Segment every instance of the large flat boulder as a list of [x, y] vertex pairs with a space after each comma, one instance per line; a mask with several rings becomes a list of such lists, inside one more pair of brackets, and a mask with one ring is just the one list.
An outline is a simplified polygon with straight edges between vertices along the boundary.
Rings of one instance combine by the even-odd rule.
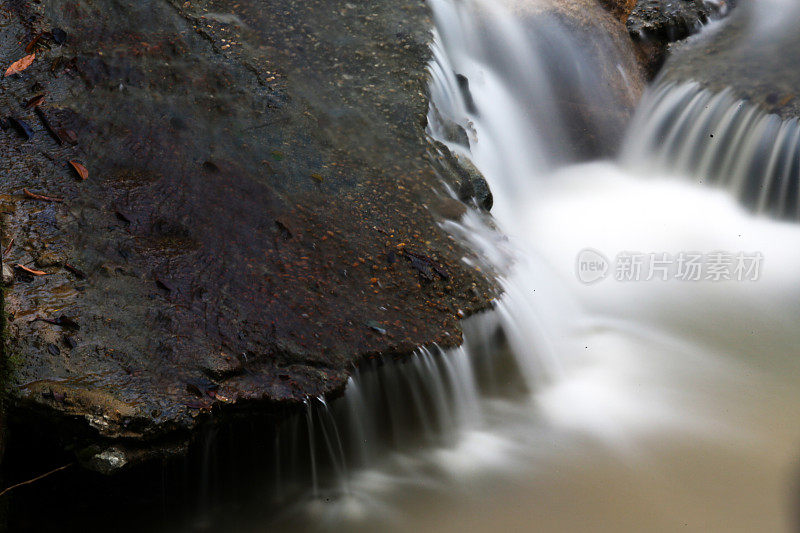
[[[485, 308], [495, 292], [485, 273], [469, 267], [460, 259], [468, 253], [440, 228], [429, 206], [439, 201], [440, 182], [427, 158], [430, 147], [424, 133], [426, 110], [426, 65], [431, 26], [423, 1], [352, 3], [343, 0], [277, 1], [231, 0], [89, 0], [26, 2], [14, 0], [4, 3], [0, 48], [6, 65], [35, 53], [27, 69], [3, 78], [0, 100], [4, 116], [14, 118], [2, 132], [2, 219], [4, 263], [15, 269], [13, 283], [5, 288], [7, 393], [17, 441], [32, 428], [69, 447], [90, 467], [109, 472], [141, 459], [179, 449], [200, 420], [240, 406], [271, 409], [342, 390], [352, 368], [364, 357], [407, 354], [420, 344], [456, 345], [460, 342], [459, 318]], [[36, 111], [22, 104], [45, 94]], [[25, 124], [35, 131], [26, 139]]]

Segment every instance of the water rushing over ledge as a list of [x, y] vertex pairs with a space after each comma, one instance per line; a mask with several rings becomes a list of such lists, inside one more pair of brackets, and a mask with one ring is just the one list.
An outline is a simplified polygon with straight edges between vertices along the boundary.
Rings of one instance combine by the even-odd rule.
[[[576, 89], [578, 100], [614, 102], [615, 94], [588, 77], [585, 52], [567, 28], [549, 27], [563, 48], [557, 52], [528, 42], [521, 18], [482, 2], [433, 2], [437, 25], [432, 66], [430, 133], [454, 152], [471, 159], [488, 179], [496, 201], [492, 223], [477, 209], [444, 226], [500, 271], [504, 294], [492, 312], [468, 322], [463, 348], [443, 353], [422, 351], [407, 363], [386, 362], [355, 377], [331, 418], [345, 435], [342, 455], [358, 457], [345, 481], [334, 475], [338, 504], [313, 500], [290, 524], [337, 523], [349, 529], [382, 526], [443, 531], [526, 528], [548, 531], [646, 531], [785, 531], [792, 528], [800, 434], [800, 365], [796, 324], [800, 310], [800, 227], [749, 213], [738, 200], [774, 217], [793, 218], [796, 205], [797, 126], [749, 108], [726, 92], [714, 95], [694, 84], [658, 86], [650, 91], [629, 129], [621, 160], [585, 163], [569, 144], [564, 114], [542, 104], [553, 100], [553, 91]], [[607, 259], [659, 253], [676, 258], [686, 253], [749, 252], [764, 258], [757, 280], [620, 278], [612, 270], [591, 286], [579, 279], [575, 258], [586, 248]], [[340, 472], [339, 446], [331, 444], [327, 406], [313, 404], [316, 449]], [[729, 185], [721, 190], [694, 183], [697, 179]], [[507, 60], [493, 61], [491, 50], [507, 50]], [[609, 125], [599, 121], [591, 126], [602, 136]], [[390, 451], [366, 459], [381, 443]], [[570, 64], [583, 75], [570, 79]], [[553, 66], [559, 79], [547, 76]]]
[[[792, 214], [792, 175], [797, 154], [794, 121], [782, 124], [739, 103], [726, 92], [714, 95], [690, 83], [652, 88], [629, 129], [621, 160], [585, 163], [569, 144], [564, 115], [541, 105], [553, 99], [553, 90], [575, 90], [577, 100], [613, 102], [619, 95], [587, 77], [586, 54], [568, 28], [548, 27], [563, 47], [559, 52], [530, 43], [521, 17], [482, 2], [433, 2], [437, 25], [431, 84], [430, 134], [455, 153], [471, 159], [488, 179], [496, 201], [492, 222], [477, 209], [444, 226], [500, 272], [504, 294], [493, 311], [466, 323], [464, 347], [446, 352], [422, 350], [407, 362], [379, 361], [353, 377], [343, 399], [329, 405], [311, 400], [306, 413], [283, 437], [310, 441], [313, 497], [281, 524], [318, 529], [320, 522], [365, 531], [375, 527], [445, 531], [526, 528], [548, 531], [649, 531], [786, 531], [793, 522], [796, 465], [800, 452], [800, 366], [796, 322], [800, 314], [800, 228], [749, 213], [736, 200], [754, 198], [747, 184], [758, 183], [758, 210], [780, 217]], [[576, 273], [576, 257], [587, 248], [607, 259], [661, 253], [676, 258], [685, 253], [749, 252], [764, 258], [757, 280], [623, 278], [611, 271], [589, 286]], [[737, 185], [728, 192], [692, 183], [697, 174]], [[507, 61], [493, 61], [490, 49], [507, 51]], [[601, 120], [591, 125], [601, 137], [609, 125]], [[514, 61], [515, 56], [530, 68], [531, 78]], [[570, 64], [583, 75], [570, 78]], [[715, 142], [699, 142], [713, 131]], [[547, 77], [553, 67], [559, 79]]]
[[[792, 529], [797, 458], [800, 454], [800, 367], [796, 347], [800, 340], [794, 324], [800, 315], [800, 228], [748, 213], [736, 200], [744, 200], [763, 213], [792, 219], [795, 208], [796, 120], [783, 123], [736, 101], [726, 92], [714, 95], [692, 84], [659, 86], [651, 91], [631, 127], [621, 162], [576, 163], [580, 158], [568, 150], [554, 153], [550, 140], [563, 147], [559, 119], [535, 106], [548, 98], [547, 62], [583, 53], [566, 32], [561, 37], [567, 50], [555, 55], [535, 47], [524, 50], [540, 79], [529, 83], [504, 74], [504, 66], [486, 60], [467, 39], [479, 31], [495, 47], [516, 50], [525, 42], [516, 20], [481, 3], [434, 2], [438, 32], [434, 50], [430, 133], [455, 152], [472, 159], [488, 179], [496, 201], [492, 225], [476, 210], [445, 226], [500, 270], [504, 294], [493, 312], [468, 324], [464, 348], [442, 355], [442, 360], [472, 365], [472, 372], [444, 377], [421, 356], [400, 374], [420, 377], [403, 396], [396, 386], [378, 387], [416, 416], [405, 416], [405, 427], [433, 427], [421, 422], [419, 412], [444, 413], [469, 391], [471, 417], [453, 416], [462, 422], [437, 430], [448, 438], [429, 441], [422, 450], [400, 446], [392, 464], [354, 474], [346, 491], [358, 501], [392, 503], [376, 512], [400, 529], [457, 530], [536, 525], [542, 531], [580, 530], [590, 523], [594, 531], [783, 531]], [[691, 282], [638, 278], [625, 283], [612, 275], [589, 287], [575, 275], [575, 257], [587, 246], [608, 258], [629, 254], [746, 251], [764, 256], [764, 268], [757, 280], [705, 279]], [[691, 182], [696, 175], [732, 185], [725, 192]], [[415, 396], [436, 397], [441, 390], [449, 400], [425, 409]], [[359, 514], [351, 507], [347, 526], [357, 528]], [[355, 380], [347, 401], [364, 392]], [[501, 376], [488, 387], [480, 381], [490, 375]], [[467, 134], [452, 138], [453, 124]], [[424, 502], [436, 494], [436, 510]], [[404, 417], [387, 416], [389, 427]]]
[[625, 160], [634, 170], [650, 167], [658, 168], [661, 172], [685, 176], [695, 181], [727, 190], [745, 206], [756, 213], [794, 221], [800, 220], [800, 185], [800, 126], [796, 118], [782, 120], [778, 115], [765, 112], [753, 103], [735, 97], [733, 90], [727, 89], [715, 94], [694, 81], [681, 84], [665, 82], [651, 91], [643, 102], [625, 148]]
[[[455, 154], [473, 161], [489, 183], [496, 203], [491, 217], [476, 206], [442, 227], [478, 254], [463, 261], [497, 270], [504, 292], [491, 311], [464, 321], [464, 345], [457, 349], [421, 348], [405, 360], [379, 356], [362, 363], [339, 398], [313, 397], [272, 431], [274, 420], [248, 420], [225, 434], [210, 426], [198, 449], [203, 470], [187, 528], [243, 530], [450, 531], [522, 530], [553, 531], [783, 531], [791, 529], [800, 454], [800, 331], [800, 226], [779, 221], [796, 213], [797, 121], [781, 122], [744, 105], [728, 92], [713, 94], [692, 83], [651, 87], [633, 122], [623, 130], [639, 92], [632, 52], [594, 23], [548, 12], [548, 1], [527, 12], [525, 2], [432, 0], [436, 26], [431, 66], [429, 134]], [[757, 277], [711, 276], [712, 256], [756, 253], [763, 261]], [[702, 257], [698, 278], [680, 279], [673, 268], [686, 253]], [[246, 502], [220, 496], [240, 490], [242, 470], [259, 481]], [[590, 279], [581, 277], [581, 253], [589, 252], [598, 275]], [[647, 275], [655, 255], [675, 261], [659, 275]], [[636, 257], [645, 259], [638, 274], [622, 268]], [[740, 199], [755, 205], [758, 216], [742, 207]], [[256, 442], [245, 457], [240, 441]], [[584, 42], [587, 32], [597, 37], [590, 47]], [[623, 155], [615, 156], [625, 132]]]

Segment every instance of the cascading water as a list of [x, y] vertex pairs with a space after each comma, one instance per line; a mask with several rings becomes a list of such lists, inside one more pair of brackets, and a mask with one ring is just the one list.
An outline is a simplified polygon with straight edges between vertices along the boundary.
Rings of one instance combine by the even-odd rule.
[[647, 167], [656, 164], [664, 172], [671, 172], [725, 189], [754, 211], [792, 220], [800, 219], [799, 187], [800, 173], [800, 126], [795, 118], [783, 121], [778, 115], [766, 113], [751, 103], [733, 98], [731, 90], [715, 94], [690, 81], [681, 85], [667, 83], [653, 90], [643, 105], [639, 120], [632, 130], [646, 134], [631, 137], [626, 148], [630, 165]]
[[[760, 211], [791, 218], [797, 210], [798, 132], [796, 120], [782, 123], [737, 101], [727, 92], [715, 95], [694, 84], [663, 84], [649, 91], [629, 131], [621, 162], [580, 162], [610, 153], [620, 141], [618, 116], [639, 90], [626, 82], [626, 53], [613, 38], [597, 41], [588, 50], [582, 32], [604, 35], [601, 31], [570, 26], [545, 3], [493, 3], [474, 0], [432, 0], [437, 29], [433, 49], [429, 134], [474, 162], [491, 185], [495, 200], [492, 225], [477, 208], [445, 227], [476, 250], [499, 271], [504, 292], [493, 312], [467, 320], [464, 345], [457, 350], [421, 349], [408, 361], [375, 360], [354, 374], [342, 400], [309, 399], [304, 414], [285, 423], [274, 442], [276, 485], [286, 499], [311, 484], [312, 496], [276, 522], [287, 527], [317, 529], [323, 526], [369, 531], [389, 528], [443, 531], [533, 529], [544, 531], [780, 531], [790, 529], [796, 459], [800, 456], [800, 365], [796, 348], [800, 343], [800, 227], [750, 214], [735, 202], [743, 194]], [[757, 260], [758, 269], [721, 276], [716, 258]], [[680, 278], [681, 257], [700, 256], [701, 278]], [[699, 179], [727, 185], [734, 194], [693, 183]], [[607, 83], [609, 71], [616, 71], [617, 86]], [[661, 269], [646, 273], [658, 258]]]

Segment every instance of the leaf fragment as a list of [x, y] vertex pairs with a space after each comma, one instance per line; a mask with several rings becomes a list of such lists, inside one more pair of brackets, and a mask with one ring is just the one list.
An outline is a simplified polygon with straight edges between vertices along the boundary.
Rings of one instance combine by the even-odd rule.
[[11, 64], [8, 68], [5, 73], [5, 77], [11, 75], [20, 73], [26, 69], [31, 65], [35, 58], [35, 52], [25, 56], [21, 59]]
[[74, 266], [70, 264], [65, 262], [64, 264], [64, 268], [70, 272], [78, 278], [82, 280], [87, 278], [86, 274], [81, 270]]
[[78, 141], [77, 133], [72, 130], [64, 129], [59, 129], [56, 134], [62, 139], [72, 144], [76, 144]]
[[25, 103], [24, 107], [27, 109], [34, 108], [40, 106], [45, 100], [47, 94], [41, 94], [32, 98]]
[[89, 175], [88, 171], [85, 166], [78, 162], [70, 159], [69, 163], [75, 172], [81, 180], [86, 180]]

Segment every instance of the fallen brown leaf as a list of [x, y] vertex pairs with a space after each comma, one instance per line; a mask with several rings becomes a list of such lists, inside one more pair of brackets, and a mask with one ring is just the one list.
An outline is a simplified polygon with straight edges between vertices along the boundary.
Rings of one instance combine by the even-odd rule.
[[77, 135], [74, 131], [65, 129], [61, 129], [56, 132], [61, 138], [72, 144], [77, 143], [78, 139]]
[[70, 160], [69, 163], [75, 171], [78, 176], [79, 176], [81, 180], [86, 180], [89, 175], [88, 171], [86, 167], [74, 160]]
[[13, 74], [17, 74], [21, 72], [27, 68], [31, 65], [35, 58], [35, 53], [27, 55], [18, 61], [11, 64], [11, 66], [6, 70], [5, 75], [6, 77]]
[[47, 95], [41, 94], [27, 101], [24, 107], [27, 109], [40, 106], [44, 101]]

